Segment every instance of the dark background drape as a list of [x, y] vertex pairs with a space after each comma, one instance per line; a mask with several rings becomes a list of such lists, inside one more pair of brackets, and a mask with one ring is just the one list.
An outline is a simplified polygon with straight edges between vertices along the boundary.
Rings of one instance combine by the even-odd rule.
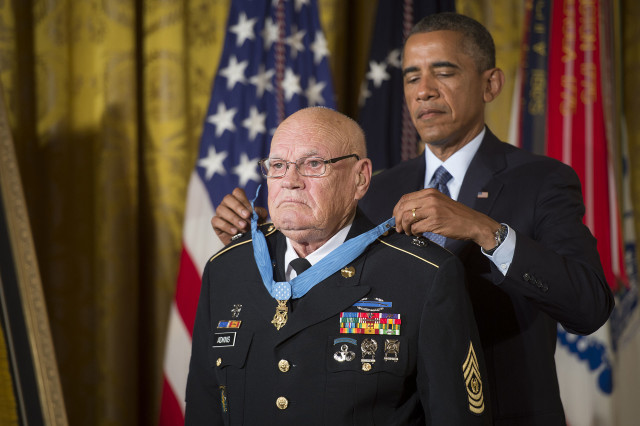
[[[187, 181], [193, 168], [212, 81], [222, 47], [229, 0], [0, 0], [0, 80], [10, 119], [38, 259], [69, 421], [74, 425], [156, 425], [162, 377], [162, 360], [169, 306], [173, 295], [179, 258]], [[321, 19], [328, 40], [339, 109], [357, 119], [358, 90], [366, 70], [376, 2], [371, 0], [319, 0]], [[457, 10], [477, 18], [492, 31], [497, 44], [498, 65], [506, 71], [507, 84], [501, 96], [489, 106], [489, 125], [503, 140], [507, 139], [515, 72], [519, 61], [524, 3], [507, 0], [457, 0]], [[640, 58], [640, 5], [634, 0], [621, 0], [621, 26], [624, 93], [638, 93], [637, 69]], [[640, 120], [629, 120], [627, 127], [630, 142], [632, 171], [640, 160]], [[638, 116], [640, 105], [636, 95], [624, 99], [626, 117]], [[632, 174], [634, 205], [640, 202], [640, 172]]]

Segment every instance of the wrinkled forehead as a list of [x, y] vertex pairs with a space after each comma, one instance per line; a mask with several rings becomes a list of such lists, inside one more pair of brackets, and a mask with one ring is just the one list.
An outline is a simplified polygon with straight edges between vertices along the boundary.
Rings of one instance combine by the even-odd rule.
[[330, 158], [338, 155], [347, 149], [346, 142], [342, 139], [337, 137], [335, 132], [330, 131], [324, 124], [310, 121], [306, 123], [291, 123], [294, 125], [286, 125], [289, 123], [283, 123], [276, 131], [272, 140], [269, 158], [280, 158], [292, 160], [305, 156], [317, 156], [325, 158]]

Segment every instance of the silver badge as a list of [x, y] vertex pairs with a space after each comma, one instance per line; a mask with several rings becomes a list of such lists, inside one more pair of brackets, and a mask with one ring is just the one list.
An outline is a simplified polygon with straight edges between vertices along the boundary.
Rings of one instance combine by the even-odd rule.
[[232, 310], [231, 308], [231, 313], [233, 318], [238, 318], [241, 310], [242, 309], [242, 305], [240, 304], [234, 304]]
[[375, 363], [375, 354], [378, 346], [376, 341], [372, 339], [364, 339], [361, 344], [362, 356], [361, 362], [366, 363], [364, 362]]
[[419, 247], [423, 247], [427, 244], [427, 240], [423, 236], [419, 235], [421, 236], [415, 236], [412, 241], [412, 244]]
[[334, 359], [339, 362], [347, 362], [351, 361], [356, 358], [355, 357], [355, 353], [354, 352], [349, 350], [348, 344], [344, 344], [340, 346], [340, 351], [334, 353]]
[[384, 350], [385, 354], [384, 359], [386, 361], [391, 361], [398, 362], [398, 357], [400, 341], [396, 339], [385, 339], [385, 345]]

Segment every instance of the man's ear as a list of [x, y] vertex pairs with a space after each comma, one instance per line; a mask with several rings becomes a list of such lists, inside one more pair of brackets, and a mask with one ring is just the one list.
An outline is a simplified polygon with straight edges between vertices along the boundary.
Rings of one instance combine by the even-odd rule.
[[494, 100], [500, 93], [504, 84], [505, 78], [503, 71], [499, 68], [493, 68], [483, 72], [483, 78], [485, 82], [485, 86], [483, 96], [484, 102], [488, 103]]
[[355, 178], [356, 191], [354, 196], [356, 200], [362, 199], [367, 191], [371, 182], [372, 166], [370, 159], [365, 158], [358, 161], [356, 168], [357, 172]]

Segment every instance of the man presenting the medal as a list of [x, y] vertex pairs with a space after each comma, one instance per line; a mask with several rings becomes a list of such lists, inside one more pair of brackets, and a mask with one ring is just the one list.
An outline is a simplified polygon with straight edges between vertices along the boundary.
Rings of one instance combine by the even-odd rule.
[[258, 226], [255, 213], [250, 231], [213, 256], [205, 268], [194, 330], [186, 399], [186, 424], [304, 425], [436, 424], [457, 425], [490, 424], [489, 402], [483, 380], [487, 376], [473, 313], [465, 288], [463, 268], [459, 260], [448, 251], [422, 237], [412, 237], [395, 233], [393, 219], [374, 226], [356, 207], [370, 186], [371, 162], [367, 159], [363, 132], [355, 122], [340, 113], [324, 108], [308, 108], [291, 115], [275, 131], [269, 157], [259, 163], [267, 179], [269, 212], [274, 223]]

